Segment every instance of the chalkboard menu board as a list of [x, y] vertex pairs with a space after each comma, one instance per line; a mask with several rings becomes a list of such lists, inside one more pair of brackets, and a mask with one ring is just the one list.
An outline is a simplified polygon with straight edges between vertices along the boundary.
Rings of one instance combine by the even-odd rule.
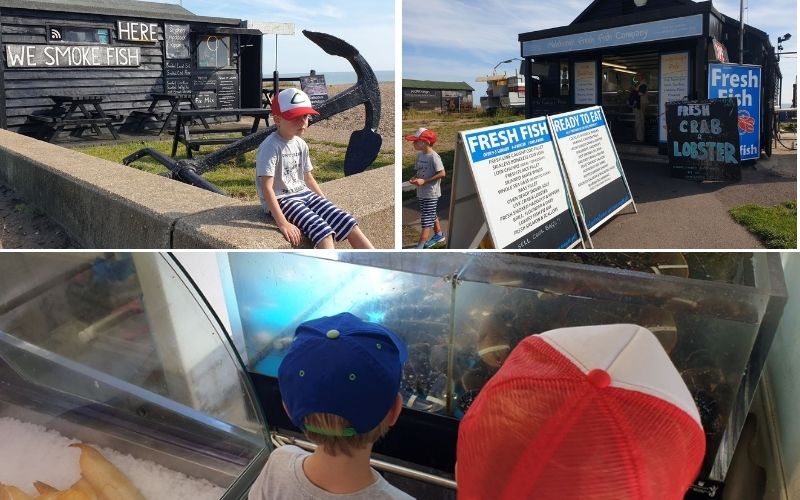
[[216, 79], [211, 78], [206, 74], [195, 74], [192, 78], [192, 87], [194, 91], [212, 90], [216, 91], [217, 87]]
[[300, 77], [301, 88], [309, 97], [313, 108], [317, 108], [328, 100], [328, 93], [324, 75], [311, 75]]
[[238, 76], [235, 72], [216, 73], [217, 87], [217, 104], [219, 109], [231, 109], [239, 107], [239, 87]]
[[192, 89], [191, 80], [188, 78], [165, 78], [165, 92], [169, 94], [180, 94], [191, 95]]
[[669, 162], [673, 177], [699, 181], [709, 180], [716, 181], [741, 181], [740, 150], [738, 124], [738, 107], [736, 98], [687, 101], [666, 102], [667, 142]]
[[190, 28], [188, 24], [184, 25], [165, 24], [164, 32], [166, 59], [190, 59], [190, 45], [189, 40], [190, 32]]
[[165, 61], [164, 71], [166, 78], [173, 78], [190, 77], [192, 73], [191, 66], [191, 60], [187, 59], [169, 59]]
[[217, 108], [217, 94], [213, 91], [202, 91], [195, 94], [194, 98], [194, 102], [197, 107], [201, 109], [206, 108]]

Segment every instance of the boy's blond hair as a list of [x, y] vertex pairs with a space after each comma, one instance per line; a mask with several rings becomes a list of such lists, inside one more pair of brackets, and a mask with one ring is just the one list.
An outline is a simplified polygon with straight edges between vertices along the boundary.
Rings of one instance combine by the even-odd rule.
[[278, 383], [286, 412], [294, 426], [305, 431], [310, 440], [320, 445], [325, 452], [334, 455], [340, 452], [352, 457], [379, 439], [398, 418], [401, 405], [400, 384], [407, 355], [405, 344], [397, 335], [381, 325], [364, 321], [350, 313], [345, 313], [309, 320], [298, 326], [292, 343], [278, 368]]
[[[325, 453], [335, 456], [340, 452], [347, 456], [352, 456], [354, 450], [366, 448], [376, 442], [388, 432], [391, 426], [389, 422], [389, 414], [373, 429], [364, 433], [359, 433], [349, 436], [337, 435], [342, 434], [345, 429], [351, 429], [352, 427], [349, 421], [337, 415], [326, 413], [314, 413], [305, 417], [304, 422], [306, 437], [322, 448]], [[308, 429], [318, 429], [327, 433], [316, 432]]]

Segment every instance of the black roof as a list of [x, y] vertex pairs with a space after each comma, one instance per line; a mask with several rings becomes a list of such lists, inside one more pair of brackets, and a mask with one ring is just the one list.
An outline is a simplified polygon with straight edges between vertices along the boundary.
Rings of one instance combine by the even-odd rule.
[[0, 0], [0, 9], [11, 9], [79, 13], [87, 13], [112, 16], [180, 21], [203, 22], [224, 25], [239, 26], [242, 22], [238, 19], [197, 16], [177, 4], [161, 3], [136, 0]]
[[637, 12], [644, 12], [651, 10], [665, 8], [675, 6], [686, 6], [694, 3], [693, 0], [651, 0], [641, 7], [635, 7], [631, 0], [593, 0], [591, 4], [569, 24], [577, 24], [599, 18], [603, 16], [613, 15], [616, 18], [620, 12], [626, 10], [620, 4], [625, 4], [629, 10], [634, 10]]
[[459, 82], [433, 81], [426, 80], [402, 79], [402, 88], [428, 89], [433, 90], [462, 90], [475, 91], [472, 87], [463, 81]]
[[610, 18], [596, 19], [584, 22], [577, 22], [587, 12], [585, 11], [570, 25], [519, 34], [518, 38], [519, 42], [587, 32], [628, 25], [681, 17], [710, 12], [722, 17], [713, 7], [711, 1], [697, 3], [693, 2], [660, 9], [643, 11], [632, 14]]
[[[717, 11], [710, 1], [695, 2], [691, 0], [673, 0], [664, 3], [673, 3], [674, 5], [661, 8], [645, 10], [634, 14], [600, 19], [594, 17], [593, 12], [609, 0], [594, 0], [570, 25], [518, 34], [518, 42], [527, 41], [586, 32], [677, 17], [708, 13], [717, 17], [728, 25], [734, 24], [738, 25], [739, 21]], [[745, 31], [764, 39], [769, 43], [768, 35], [762, 31], [746, 24]]]

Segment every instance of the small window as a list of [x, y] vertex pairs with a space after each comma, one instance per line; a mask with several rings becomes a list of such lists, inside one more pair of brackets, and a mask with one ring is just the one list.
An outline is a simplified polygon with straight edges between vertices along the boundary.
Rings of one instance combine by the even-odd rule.
[[106, 44], [110, 44], [110, 30], [107, 28], [58, 27], [57, 27], [49, 27], [50, 41]]
[[198, 68], [221, 68], [230, 66], [230, 36], [209, 35], [200, 37], [197, 48]]

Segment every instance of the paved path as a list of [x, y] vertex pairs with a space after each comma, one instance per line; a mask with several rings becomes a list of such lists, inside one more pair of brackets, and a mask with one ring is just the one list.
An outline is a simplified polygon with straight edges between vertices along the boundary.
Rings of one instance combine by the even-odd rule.
[[[744, 249], [764, 248], [761, 242], [729, 216], [728, 209], [748, 203], [770, 206], [797, 199], [797, 152], [778, 148], [771, 158], [759, 160], [755, 167], [743, 167], [741, 183], [694, 182], [670, 178], [667, 164], [635, 160], [623, 159], [623, 164], [638, 210], [637, 214], [629, 207], [591, 235], [594, 247], [600, 249], [658, 248], [667, 249], [709, 249], [713, 248]], [[414, 246], [419, 233], [419, 218], [415, 198], [403, 203], [402, 217], [403, 229], [403, 248]], [[443, 188], [444, 195], [439, 204], [439, 216], [447, 229], [449, 201], [449, 185]]]

